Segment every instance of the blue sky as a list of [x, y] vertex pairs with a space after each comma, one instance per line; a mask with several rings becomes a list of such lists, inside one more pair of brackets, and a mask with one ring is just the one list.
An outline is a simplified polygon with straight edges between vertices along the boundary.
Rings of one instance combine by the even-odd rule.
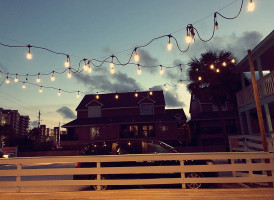
[[[50, 0], [46, 1], [38, 0], [16, 0], [8, 1], [0, 0], [0, 42], [12, 45], [25, 45], [29, 44], [48, 48], [58, 52], [62, 52], [70, 55], [72, 67], [77, 68], [80, 60], [84, 58], [90, 59], [94, 58], [103, 59], [114, 53], [122, 62], [126, 62], [135, 46], [144, 44], [155, 37], [171, 33], [178, 41], [182, 49], [187, 48], [184, 39], [186, 33], [185, 28], [190, 22], [198, 29], [202, 37], [209, 38], [212, 32], [213, 13], [219, 10], [224, 15], [229, 17], [236, 16], [242, 0], [194, 0], [190, 1], [182, 0], [152, 0], [148, 1], [118, 0], [114, 1], [104, 0], [98, 1], [84, 0], [72, 1]], [[274, 6], [274, 0], [253, 0], [257, 6], [254, 12], [249, 14], [246, 10], [248, 0], [245, 0], [240, 16], [234, 20], [225, 20], [219, 17], [217, 19], [220, 27], [216, 32], [215, 37], [209, 43], [203, 43], [196, 38], [195, 42], [186, 53], [180, 53], [175, 47], [170, 52], [166, 50], [167, 38], [157, 40], [147, 47], [140, 49], [140, 63], [147, 66], [158, 65], [173, 66], [180, 63], [185, 64], [193, 57], [198, 57], [202, 53], [210, 49], [231, 50], [239, 61], [245, 55], [247, 49], [252, 48], [273, 30]], [[159, 68], [143, 68], [141, 76], [136, 74], [136, 65], [115, 66], [116, 72], [114, 76], [109, 73], [109, 64], [107, 63], [101, 67], [93, 70], [92, 74], [82, 73], [73, 75], [72, 79], [67, 79], [66, 74], [56, 75], [56, 82], [50, 82], [50, 76], [41, 76], [41, 85], [48, 86], [70, 91], [81, 91], [86, 94], [100, 92], [109, 93], [120, 91], [148, 90], [150, 88], [158, 89], [168, 82], [169, 91], [165, 93], [167, 108], [183, 108], [188, 117], [190, 96], [185, 86], [176, 85], [180, 79], [186, 79], [187, 66], [184, 65], [182, 74], [179, 69], [165, 69], [164, 75], [159, 75]], [[19, 110], [20, 114], [29, 115], [32, 122], [37, 120], [39, 109], [42, 114], [42, 123], [52, 127], [57, 126], [59, 122], [63, 124], [75, 118], [75, 109], [83, 96], [77, 100], [76, 94], [63, 93], [59, 98], [56, 90], [44, 89], [43, 94], [38, 92], [39, 87], [28, 85], [26, 89], [22, 89], [22, 83], [15, 83], [11, 81], [9, 85], [3, 84], [0, 88], [0, 107]], [[38, 49], [31, 49], [33, 60], [26, 60], [27, 48], [9, 48], [0, 46], [0, 70], [6, 73], [33, 74], [64, 70], [65, 56], [57, 55]], [[0, 74], [0, 81], [5, 80], [6, 74]], [[35, 77], [29, 77], [29, 82], [35, 83]], [[21, 82], [26, 77], [20, 77]]]

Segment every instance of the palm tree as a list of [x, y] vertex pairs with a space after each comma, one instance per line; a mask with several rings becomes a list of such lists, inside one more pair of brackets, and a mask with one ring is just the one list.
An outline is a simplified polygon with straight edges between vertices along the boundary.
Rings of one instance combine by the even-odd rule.
[[226, 135], [226, 129], [222, 111], [221, 107], [228, 101], [234, 105], [235, 111], [237, 111], [237, 104], [236, 97], [235, 93], [241, 89], [241, 81], [240, 74], [235, 71], [235, 59], [232, 53], [228, 51], [208, 51], [205, 53], [203, 53], [199, 59], [195, 58], [192, 58], [188, 65], [190, 67], [188, 70], [188, 75], [190, 82], [187, 87], [191, 94], [197, 96], [207, 90], [210, 96], [211, 102], [216, 105], [217, 105], [218, 109], [219, 117], [221, 122], [223, 135]]

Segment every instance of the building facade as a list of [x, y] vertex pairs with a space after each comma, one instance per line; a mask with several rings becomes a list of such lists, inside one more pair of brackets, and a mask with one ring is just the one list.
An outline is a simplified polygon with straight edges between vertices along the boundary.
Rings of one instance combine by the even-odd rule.
[[124, 138], [140, 138], [158, 140], [164, 141], [169, 143], [176, 142], [181, 138], [180, 135], [184, 134], [181, 128], [186, 123], [186, 117], [183, 109], [165, 109], [165, 101], [163, 91], [136, 92], [89, 95], [85, 96], [76, 109], [77, 113], [77, 119], [74, 120], [62, 126], [62, 127], [67, 128], [67, 142], [61, 140], [61, 144], [65, 145], [70, 143], [68, 141], [74, 141], [74, 144], [79, 144], [79, 147], [90, 141], [99, 140], [108, 140], [113, 139], [118, 140]]

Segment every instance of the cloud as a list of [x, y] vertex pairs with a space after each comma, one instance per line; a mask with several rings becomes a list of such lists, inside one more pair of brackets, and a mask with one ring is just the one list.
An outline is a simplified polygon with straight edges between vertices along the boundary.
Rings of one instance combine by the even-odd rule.
[[[126, 74], [119, 71], [116, 71], [116, 73], [110, 77], [105, 74], [109, 74], [109, 71], [105, 70], [104, 68], [100, 68], [100, 70], [96, 75], [92, 74], [91, 75], [85, 74], [75, 74], [77, 81], [87, 86], [89, 91], [87, 92], [91, 92], [91, 93], [103, 91], [104, 92], [111, 92], [115, 91], [120, 92], [125, 92], [137, 90], [142, 90], [142, 88], [138, 82], [134, 79], [130, 77]], [[101, 73], [103, 74], [98, 74]]]
[[[164, 91], [164, 95], [166, 106], [169, 108], [181, 107], [185, 107], [186, 106], [184, 102], [180, 100], [179, 95], [177, 91], [177, 89], [169, 88], [169, 90], [168, 91]], [[158, 86], [155, 86], [149, 89], [154, 90], [161, 90], [164, 88], [160, 85], [156, 85]]]
[[38, 127], [38, 121], [30, 121], [30, 126], [34, 127]]
[[69, 108], [65, 106], [62, 107], [55, 111], [58, 113], [65, 119], [71, 119], [76, 118], [76, 116], [74, 112]]
[[[157, 59], [152, 57], [149, 52], [144, 49], [138, 49], [138, 52], [140, 56], [140, 64], [144, 66], [154, 66], [158, 65], [158, 61]], [[158, 72], [159, 68], [157, 67], [152, 67], [148, 68], [145, 69], [149, 69], [147, 71], [151, 72], [149, 73], [154, 73]]]
[[8, 72], [8, 70], [4, 65], [0, 63], [0, 70], [4, 72]]
[[103, 48], [102, 51], [102, 52], [111, 54], [112, 52], [112, 51], [109, 46], [107, 46]]
[[186, 54], [191, 58], [195, 57], [199, 57], [201, 53], [203, 53], [209, 50], [224, 50], [231, 51], [238, 60], [240, 60], [246, 56], [247, 55], [247, 51], [248, 49], [252, 49], [262, 40], [263, 36], [260, 32], [254, 31], [250, 31], [252, 32], [245, 32], [240, 35], [239, 36], [234, 33], [230, 35], [226, 36], [221, 36], [223, 37], [216, 36], [209, 42], [203, 42], [197, 39], [195, 43], [191, 45], [190, 49], [189, 50]]

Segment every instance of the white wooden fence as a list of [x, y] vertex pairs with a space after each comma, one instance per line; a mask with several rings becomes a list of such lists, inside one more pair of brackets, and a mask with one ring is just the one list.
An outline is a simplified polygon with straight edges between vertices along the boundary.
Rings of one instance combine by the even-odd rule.
[[[260, 136], [244, 135], [238, 135], [236, 136], [229, 136], [230, 151], [233, 152], [246, 152], [263, 151], [262, 139]], [[267, 140], [268, 148], [269, 152], [274, 152], [274, 138], [266, 138]]]
[[[270, 171], [274, 172], [274, 153], [253, 152], [235, 153], [202, 153], [180, 154], [160, 154], [146, 155], [92, 156], [56, 157], [43, 157], [21, 158], [0, 159], [0, 187], [5, 186], [17, 187], [20, 192], [20, 187], [31, 186], [56, 186], [95, 185], [99, 186], [104, 185], [122, 185], [179, 184], [184, 188], [186, 183], [257, 183], [261, 182], [268, 183], [274, 183], [274, 177], [271, 175], [253, 175], [253, 171]], [[158, 178], [136, 179], [101, 179], [101, 174], [150, 174], [152, 173], [156, 174], [165, 173], [178, 173], [182, 176], [178, 178]], [[138, 166], [116, 167], [101, 167], [101, 163], [112, 162], [126, 162], [131, 161], [140, 162], [149, 161], [147, 162], [164, 161], [171, 161], [173, 160], [180, 161], [180, 165], [174, 166]], [[75, 175], [79, 174], [94, 174], [98, 178], [94, 180], [82, 180], [62, 179], [60, 175]], [[191, 172], [219, 172], [219, 177], [211, 177], [189, 178], [184, 175]], [[216, 161], [215, 165], [184, 165], [184, 160], [207, 160], [210, 159]], [[70, 163], [76, 164], [78, 162], [95, 162], [97, 167], [91, 168], [74, 168], [73, 165], [66, 165]], [[248, 172], [246, 176], [237, 177], [235, 173], [243, 171]], [[54, 178], [50, 180], [41, 179], [42, 176], [53, 176]], [[13, 180], [4, 180], [9, 177], [13, 177]], [[27, 177], [33, 177], [28, 181]], [[269, 159], [270, 163], [264, 162]], [[33, 180], [34, 176], [38, 180]], [[49, 169], [49, 163], [51, 167]]]

